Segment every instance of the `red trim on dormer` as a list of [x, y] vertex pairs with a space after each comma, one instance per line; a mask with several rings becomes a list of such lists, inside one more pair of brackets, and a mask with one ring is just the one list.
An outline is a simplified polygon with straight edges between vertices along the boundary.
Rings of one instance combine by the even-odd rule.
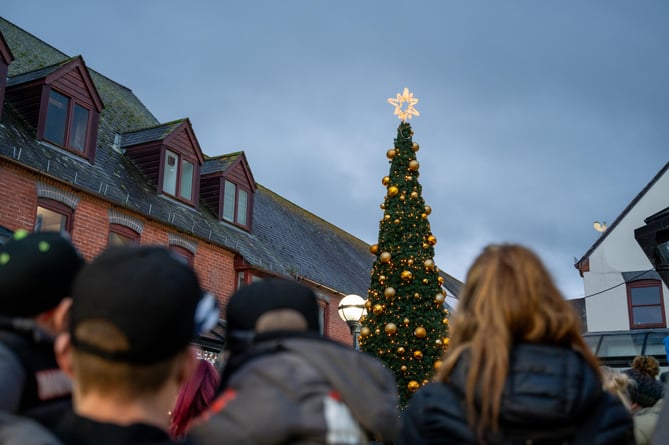
[[14, 57], [5, 39], [1, 32], [0, 33], [0, 55], [5, 64], [8, 65], [14, 60]]
[[[187, 117], [183, 122], [166, 137], [163, 142], [166, 146], [175, 148], [188, 157], [195, 157], [199, 161], [199, 165], [202, 165], [204, 161], [204, 157], [198, 141], [194, 133], [190, 120]], [[182, 150], [185, 148], [183, 144], [185, 138], [190, 149], [190, 153], [186, 153]]]
[[[46, 76], [44, 82], [50, 86], [67, 74], [73, 70], [77, 70], [79, 75], [85, 86], [87, 96], [90, 98], [98, 113], [102, 111], [104, 107], [102, 100], [94, 85], [84, 61], [81, 56], [76, 56], [52, 73]], [[70, 90], [69, 93], [76, 97], [78, 92], [80, 100], [82, 91], [74, 91]]]
[[241, 152], [240, 156], [236, 159], [228, 169], [226, 169], [226, 172], [235, 170], [235, 168], [242, 169], [244, 175], [246, 179], [248, 186], [254, 194], [257, 188], [257, 187], [249, 165], [244, 152]]

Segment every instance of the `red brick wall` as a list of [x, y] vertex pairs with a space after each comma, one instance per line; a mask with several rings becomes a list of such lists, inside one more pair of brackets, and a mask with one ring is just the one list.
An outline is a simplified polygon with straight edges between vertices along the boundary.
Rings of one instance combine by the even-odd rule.
[[12, 230], [23, 228], [29, 230], [33, 228], [35, 215], [37, 199], [36, 194], [36, 176], [28, 173], [0, 160], [0, 224]]
[[[107, 245], [109, 233], [109, 213], [110, 203], [92, 195], [77, 190], [4, 161], [0, 160], [0, 224], [12, 230], [23, 229], [31, 231], [34, 226], [37, 203], [36, 182], [40, 181], [66, 191], [73, 191], [80, 199], [73, 216], [72, 240], [84, 257], [89, 261], [98, 255]], [[234, 290], [235, 276], [233, 262], [234, 254], [222, 248], [182, 234], [180, 235], [190, 239], [197, 244], [194, 267], [201, 281], [202, 287], [216, 295], [222, 305]], [[178, 233], [173, 228], [131, 212], [126, 212], [131, 216], [145, 223], [140, 238], [140, 244], [168, 245], [168, 233]]]
[[[67, 192], [72, 192], [78, 196], [79, 202], [74, 212], [73, 219], [72, 240], [85, 258], [89, 261], [99, 254], [107, 245], [109, 233], [109, 208], [113, 205], [98, 197], [77, 190], [4, 160], [0, 159], [0, 224], [12, 230], [22, 229], [33, 230], [37, 204], [36, 184], [38, 180]], [[217, 246], [184, 234], [178, 234], [196, 244], [194, 267], [201, 281], [202, 287], [216, 295], [223, 309], [234, 289], [236, 276], [234, 268], [234, 253]], [[348, 325], [338, 317], [337, 310], [341, 297], [337, 294], [329, 294], [329, 302], [326, 308], [326, 335], [335, 340], [348, 345], [353, 345]], [[140, 239], [141, 245], [154, 244], [168, 246], [168, 233], [177, 233], [175, 229], [156, 221], [147, 218], [142, 215], [123, 210], [130, 216], [139, 220], [144, 224]]]

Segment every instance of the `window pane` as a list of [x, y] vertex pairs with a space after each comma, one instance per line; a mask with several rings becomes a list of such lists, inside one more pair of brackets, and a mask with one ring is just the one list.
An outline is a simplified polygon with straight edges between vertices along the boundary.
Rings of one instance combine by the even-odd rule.
[[172, 195], [176, 195], [177, 169], [178, 165], [177, 164], [178, 159], [176, 154], [166, 150], [165, 162], [164, 166], [163, 175], [163, 190], [164, 192]]
[[661, 306], [645, 306], [635, 307], [632, 309], [634, 324], [636, 326], [651, 324], [662, 324]]
[[596, 354], [598, 352], [596, 351], [600, 338], [600, 336], [584, 336], [583, 339], [585, 342], [590, 348], [592, 352]]
[[646, 342], [646, 347], [643, 355], [665, 355], [665, 351], [663, 341], [664, 337], [667, 335], [666, 332], [653, 332], [648, 334]]
[[132, 245], [136, 245], [137, 243], [136, 239], [114, 232], [109, 232], [108, 246], [119, 246]]
[[182, 165], [180, 187], [180, 196], [189, 200], [192, 200], [192, 192], [193, 176], [194, 168], [193, 163], [183, 160]]
[[75, 103], [74, 107], [74, 111], [71, 125], [69, 139], [69, 146], [81, 152], [85, 151], [86, 138], [87, 132], [87, 127], [89, 115], [89, 111], [85, 108]]
[[237, 214], [237, 222], [242, 225], [247, 225], [247, 193], [245, 190], [239, 189], [238, 195]]
[[631, 335], [632, 334], [621, 334], [619, 335], [607, 335], [603, 337], [598, 353], [599, 357], [633, 356], [641, 354], [643, 343], [643, 337]]
[[660, 297], [659, 286], [646, 286], [642, 287], [630, 287], [630, 291], [631, 301], [633, 306], [642, 305], [651, 305], [660, 304]]
[[59, 145], [64, 145], [65, 132], [67, 117], [69, 106], [69, 98], [55, 91], [51, 90], [49, 96], [47, 111], [46, 122], [44, 133], [44, 138]]
[[36, 221], [34, 231], [66, 231], [67, 216], [39, 206], [37, 208]]
[[226, 180], [224, 186], [224, 191], [223, 214], [223, 218], [228, 221], [234, 221], [234, 214], [235, 202], [236, 188], [235, 184], [231, 182]]

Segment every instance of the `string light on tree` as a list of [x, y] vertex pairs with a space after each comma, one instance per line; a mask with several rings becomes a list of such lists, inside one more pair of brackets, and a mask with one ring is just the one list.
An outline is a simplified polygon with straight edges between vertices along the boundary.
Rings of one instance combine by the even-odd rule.
[[401, 120], [393, 146], [385, 152], [385, 157], [390, 166], [389, 174], [380, 180], [386, 194], [380, 206], [384, 216], [380, 219], [378, 242], [369, 249], [375, 256], [368, 293], [368, 315], [363, 322], [360, 340], [361, 349], [377, 356], [395, 375], [400, 395], [400, 403], [403, 407], [420, 386], [431, 379], [439, 365], [443, 352], [448, 346], [448, 324], [443, 322], [445, 318], [443, 304], [445, 295], [441, 287], [443, 280], [434, 261], [434, 247], [438, 240], [431, 232], [428, 217], [432, 210], [424, 201], [420, 181], [420, 164], [416, 158], [420, 145], [412, 140], [413, 132], [406, 120], [420, 115], [414, 106], [419, 102], [406, 87], [403, 92], [387, 101], [394, 106], [394, 114]]

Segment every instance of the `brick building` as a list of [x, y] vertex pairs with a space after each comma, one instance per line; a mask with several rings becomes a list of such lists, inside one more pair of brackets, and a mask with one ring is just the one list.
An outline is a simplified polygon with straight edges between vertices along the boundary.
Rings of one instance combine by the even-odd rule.
[[[85, 257], [90, 260], [112, 243], [158, 244], [168, 246], [192, 263], [204, 287], [216, 295], [222, 305], [237, 287], [270, 276], [291, 277], [313, 287], [320, 299], [324, 334], [341, 342], [352, 342], [347, 325], [336, 315], [340, 299], [350, 293], [366, 295], [373, 258], [367, 244], [256, 183], [243, 151], [210, 158], [199, 144], [188, 118], [166, 123], [159, 122], [131, 90], [86, 66], [83, 56], [70, 57], [0, 17], [0, 225], [10, 230], [66, 230]], [[446, 281], [461, 284], [451, 277]]]

